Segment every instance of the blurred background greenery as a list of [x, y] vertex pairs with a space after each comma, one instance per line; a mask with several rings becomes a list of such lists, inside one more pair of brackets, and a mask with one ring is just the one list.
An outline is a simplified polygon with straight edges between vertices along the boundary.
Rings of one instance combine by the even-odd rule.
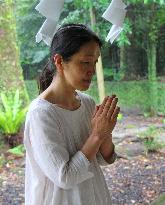
[[[61, 24], [71, 22], [83, 23], [91, 27], [93, 14], [96, 22], [94, 29], [101, 38], [104, 44], [102, 51], [102, 58], [103, 62], [106, 93], [108, 95], [115, 93], [119, 95], [120, 101], [122, 106], [128, 109], [140, 108], [142, 112], [149, 112], [149, 110], [155, 109], [157, 114], [165, 114], [165, 108], [164, 103], [165, 99], [165, 91], [164, 86], [165, 78], [165, 61], [164, 57], [165, 41], [164, 30], [165, 32], [165, 16], [164, 12], [165, 4], [163, 0], [144, 0], [130, 0], [124, 1], [128, 6], [128, 10], [124, 25], [124, 30], [119, 39], [113, 45], [104, 41], [111, 25], [100, 16], [105, 11], [109, 4], [109, 0], [82, 0], [84, 1], [75, 0], [65, 4], [59, 23]], [[36, 1], [23, 0], [20, 2], [15, 1], [15, 11], [17, 30], [17, 42], [20, 48], [20, 60], [24, 78], [27, 86], [30, 99], [33, 99], [37, 94], [37, 88], [35, 83], [38, 76], [47, 61], [49, 50], [42, 41], [40, 44], [35, 43], [35, 36], [44, 19], [34, 8], [38, 2]], [[98, 103], [98, 94], [95, 75], [92, 88], [88, 91], [96, 100]]]
[[[132, 112], [146, 116], [155, 115], [165, 116], [165, 60], [164, 56], [165, 44], [165, 0], [123, 0], [128, 5], [127, 14], [124, 24], [124, 29], [119, 39], [112, 44], [105, 42], [106, 36], [110, 30], [111, 24], [101, 17], [111, 1], [107, 0], [71, 0], [65, 2], [63, 10], [58, 24], [69, 23], [83, 23], [94, 29], [103, 41], [102, 56], [106, 95], [116, 94], [119, 98], [119, 102], [121, 107], [121, 112]], [[16, 120], [16, 112], [25, 107], [38, 95], [37, 81], [38, 77], [49, 57], [49, 48], [42, 42], [38, 44], [35, 41], [35, 36], [44, 21], [44, 17], [35, 10], [35, 6], [38, 4], [38, 0], [0, 0], [0, 76], [1, 74], [0, 83], [1, 95], [0, 102], [1, 116], [0, 120], [4, 122], [10, 117]], [[95, 99], [96, 103], [99, 103], [97, 83], [97, 76], [94, 76], [91, 87], [87, 92]], [[2, 100], [2, 96], [6, 95], [6, 100]], [[0, 130], [7, 129], [1, 126]], [[8, 115], [9, 111], [14, 114]], [[12, 109], [7, 108], [12, 107]]]

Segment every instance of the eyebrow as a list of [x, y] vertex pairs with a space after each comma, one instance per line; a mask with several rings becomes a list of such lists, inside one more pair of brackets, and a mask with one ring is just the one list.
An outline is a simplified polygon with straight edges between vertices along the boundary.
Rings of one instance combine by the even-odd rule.
[[83, 56], [81, 57], [94, 57], [96, 56], [91, 54], [87, 54]]

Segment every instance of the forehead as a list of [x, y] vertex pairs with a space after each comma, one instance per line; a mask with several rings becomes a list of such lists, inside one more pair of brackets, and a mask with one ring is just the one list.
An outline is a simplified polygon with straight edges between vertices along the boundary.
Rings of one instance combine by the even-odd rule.
[[82, 57], [91, 57], [98, 58], [100, 54], [100, 49], [99, 45], [95, 42], [90, 42], [82, 46], [77, 54], [77, 56]]

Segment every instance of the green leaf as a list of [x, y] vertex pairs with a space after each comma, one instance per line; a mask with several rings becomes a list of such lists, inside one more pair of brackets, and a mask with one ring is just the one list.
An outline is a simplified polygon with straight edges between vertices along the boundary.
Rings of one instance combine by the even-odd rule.
[[7, 97], [4, 93], [1, 94], [1, 98], [3, 103], [4, 109], [5, 110], [0, 110], [0, 127], [5, 135], [14, 134], [18, 133], [18, 132], [21, 127], [25, 117], [28, 107], [22, 108], [21, 104], [22, 102], [19, 96], [19, 90], [16, 90], [15, 95], [11, 94], [11, 95]]
[[22, 144], [20, 145], [19, 145], [13, 148], [8, 150], [7, 152], [8, 152], [15, 155], [20, 156], [24, 156], [25, 149], [23, 144]]
[[123, 114], [119, 113], [117, 118], [118, 120], [122, 120], [123, 118]]
[[165, 119], [163, 119], [163, 123], [165, 124]]
[[11, 112], [11, 108], [8, 100], [4, 93], [1, 93], [1, 97], [2, 103], [4, 107], [6, 112]]
[[13, 110], [13, 120], [15, 120], [17, 113], [21, 104], [19, 98], [19, 90], [17, 89], [14, 97]]

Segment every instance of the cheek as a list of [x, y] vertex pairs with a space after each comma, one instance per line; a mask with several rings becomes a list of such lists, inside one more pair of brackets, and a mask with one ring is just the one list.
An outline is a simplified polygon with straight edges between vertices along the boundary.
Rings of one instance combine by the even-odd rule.
[[85, 66], [79, 63], [75, 63], [71, 64], [68, 68], [68, 72], [67, 73], [70, 79], [72, 79], [72, 82], [77, 82], [81, 80], [86, 73], [87, 70]]
[[76, 66], [75, 67], [74, 71], [75, 75], [82, 77], [82, 75], [84, 75], [86, 71], [85, 65], [84, 67], [81, 63], [81, 65], [79, 64]]

